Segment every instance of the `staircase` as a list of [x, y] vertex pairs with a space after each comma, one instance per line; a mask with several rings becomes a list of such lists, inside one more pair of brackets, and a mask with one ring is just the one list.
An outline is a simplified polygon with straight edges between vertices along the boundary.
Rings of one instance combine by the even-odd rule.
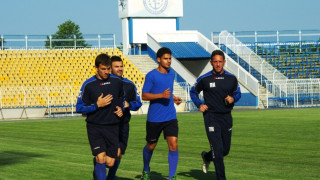
[[267, 94], [266, 96], [267, 91], [265, 87], [260, 84], [259, 85], [259, 103], [257, 108], [260, 109], [266, 109], [267, 107]]
[[[158, 65], [150, 56], [146, 55], [129, 55], [127, 56], [130, 61], [145, 75], [152, 70], [158, 67]], [[184, 92], [186, 91], [184, 87], [180, 86], [180, 84], [176, 82], [174, 82], [174, 90], [173, 94], [176, 96], [180, 97], [183, 101], [186, 101], [186, 93], [190, 93], [188, 92]]]
[[145, 75], [150, 71], [158, 67], [158, 65], [152, 58], [147, 55], [129, 55], [127, 56], [130, 61]]

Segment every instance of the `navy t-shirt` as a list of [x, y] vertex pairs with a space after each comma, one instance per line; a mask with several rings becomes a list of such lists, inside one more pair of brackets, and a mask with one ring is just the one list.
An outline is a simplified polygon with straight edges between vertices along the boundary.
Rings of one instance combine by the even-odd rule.
[[[173, 97], [172, 92], [169, 99], [164, 98], [153, 100], [150, 101], [150, 105], [148, 110], [147, 121], [152, 122], [162, 122], [169, 121], [175, 119], [176, 119], [176, 111], [174, 105]], [[167, 89], [169, 88], [170, 91], [173, 92], [173, 88], [175, 73], [171, 70], [166, 74], [167, 73], [162, 73], [155, 69], [151, 71], [146, 75], [146, 76], [144, 85], [142, 91], [144, 93], [148, 93], [157, 94], [161, 93]]]

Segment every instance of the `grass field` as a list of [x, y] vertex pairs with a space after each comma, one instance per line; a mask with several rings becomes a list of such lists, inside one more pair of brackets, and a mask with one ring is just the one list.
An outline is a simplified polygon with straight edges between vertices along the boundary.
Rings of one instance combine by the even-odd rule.
[[[320, 179], [320, 109], [279, 109], [277, 110], [237, 110], [233, 111], [234, 122], [231, 151], [225, 160], [227, 178], [232, 180], [263, 179]], [[92, 157], [87, 138], [84, 118], [69, 118], [38, 120], [0, 121], [0, 179], [83, 179], [88, 180], [92, 179]], [[199, 112], [178, 114], [179, 126], [179, 162], [177, 172], [178, 179], [215, 179], [214, 167], [211, 163], [208, 174], [203, 174], [200, 168], [202, 161], [200, 155], [201, 151], [210, 149], [205, 133], [202, 116]], [[142, 170], [142, 152], [145, 142], [145, 115], [133, 116], [130, 125], [130, 136], [128, 149], [120, 165], [117, 175], [119, 180], [137, 179], [140, 175]], [[151, 163], [151, 179], [160, 180], [167, 179], [168, 173], [167, 155], [168, 149], [165, 141], [161, 139], [153, 155]]]

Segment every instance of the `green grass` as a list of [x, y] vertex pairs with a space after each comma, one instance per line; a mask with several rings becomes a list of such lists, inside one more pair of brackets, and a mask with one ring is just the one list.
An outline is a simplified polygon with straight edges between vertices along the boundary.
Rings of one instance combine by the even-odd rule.
[[[276, 110], [259, 110], [233, 111], [234, 122], [231, 151], [225, 159], [226, 173], [228, 179], [291, 179], [320, 179], [320, 109], [280, 109]], [[0, 123], [0, 179], [92, 179], [92, 157], [87, 138], [84, 118], [62, 118], [60, 119], [32, 120], [6, 121]], [[203, 174], [200, 168], [202, 162], [200, 156], [201, 151], [210, 149], [205, 134], [202, 115], [198, 113], [184, 113], [178, 114], [179, 126], [179, 160], [177, 175], [179, 179], [215, 179], [214, 167], [211, 163], [208, 174]], [[141, 173], [143, 164], [142, 159], [142, 152], [145, 142], [145, 115], [133, 116], [130, 125], [130, 136], [128, 149], [120, 165], [117, 175], [119, 180], [137, 179]], [[168, 170], [167, 157], [168, 149], [166, 143], [161, 137], [151, 161], [151, 179], [162, 180], [168, 178]]]

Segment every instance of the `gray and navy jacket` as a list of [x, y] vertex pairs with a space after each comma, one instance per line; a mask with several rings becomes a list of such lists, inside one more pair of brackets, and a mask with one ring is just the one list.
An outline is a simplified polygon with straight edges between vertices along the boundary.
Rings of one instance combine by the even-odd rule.
[[[94, 76], [85, 81], [82, 86], [79, 96], [77, 100], [76, 111], [85, 115], [87, 115], [86, 122], [92, 124], [105, 125], [116, 124], [120, 122], [120, 118], [113, 112], [116, 110], [116, 106], [123, 108], [124, 100], [124, 96], [123, 83], [121, 79], [115, 76], [110, 75], [107, 79], [101, 80]], [[104, 97], [110, 93], [113, 97], [112, 103], [107, 106], [98, 108], [97, 103], [98, 98], [101, 94], [102, 92]]]
[[124, 109], [123, 119], [124, 123], [128, 123], [130, 121], [131, 115], [130, 110], [135, 111], [137, 111], [142, 105], [140, 97], [138, 92], [137, 91], [135, 84], [131, 81], [125, 78], [121, 78], [123, 81], [123, 86], [125, 94], [125, 100], [129, 103], [129, 107]]
[[[199, 77], [196, 82], [192, 87], [190, 91], [190, 96], [195, 105], [199, 108], [200, 104], [207, 104], [209, 112], [220, 113], [230, 113], [233, 108], [235, 102], [236, 102], [241, 98], [241, 94], [240, 87], [238, 83], [237, 78], [232, 74], [224, 70], [223, 74], [216, 74], [211, 71]], [[230, 104], [226, 104], [224, 99], [228, 95], [234, 97], [234, 103]], [[199, 98], [199, 92], [203, 91], [204, 103]]]

